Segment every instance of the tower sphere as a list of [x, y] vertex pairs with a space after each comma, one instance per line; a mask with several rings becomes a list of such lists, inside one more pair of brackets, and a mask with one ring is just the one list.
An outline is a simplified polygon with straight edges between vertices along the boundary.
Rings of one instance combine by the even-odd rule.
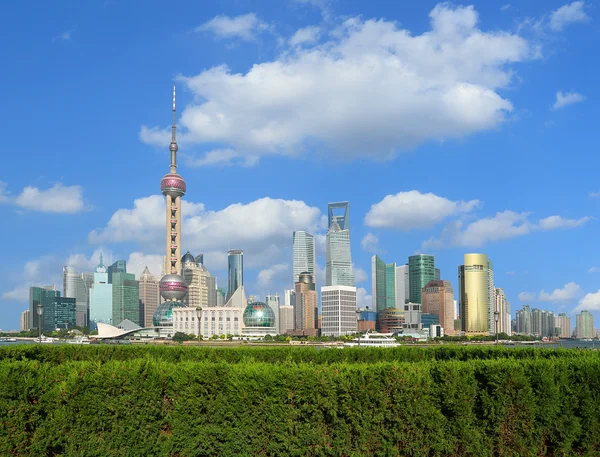
[[186, 191], [186, 185], [185, 181], [179, 174], [175, 173], [169, 173], [164, 176], [161, 181], [161, 190], [164, 195], [168, 195], [174, 198], [183, 196]]
[[178, 150], [178, 146], [176, 142], [174, 141], [173, 140], [170, 144], [169, 149], [171, 152], [177, 152]]
[[169, 327], [173, 325], [173, 319], [172, 312], [173, 308], [182, 307], [186, 307], [183, 303], [175, 301], [165, 301], [159, 305], [156, 309], [153, 314], [153, 325], [158, 326], [165, 327]]
[[159, 284], [159, 288], [161, 296], [166, 300], [182, 300], [185, 296], [187, 292], [188, 287], [186, 283], [182, 277], [176, 274], [170, 274], [165, 276], [160, 280]]
[[244, 325], [248, 327], [273, 327], [275, 324], [275, 315], [271, 307], [262, 302], [254, 302], [247, 305], [244, 311], [243, 316]]

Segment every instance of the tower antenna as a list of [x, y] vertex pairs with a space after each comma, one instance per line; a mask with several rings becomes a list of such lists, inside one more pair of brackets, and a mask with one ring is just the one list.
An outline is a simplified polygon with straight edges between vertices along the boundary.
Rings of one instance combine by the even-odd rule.
[[176, 87], [174, 83], [173, 86], [172, 112], [172, 140], [170, 144], [169, 148], [171, 152], [171, 158], [170, 173], [176, 173], [177, 164], [176, 163], [176, 154], [178, 150], [178, 146], [176, 140]]

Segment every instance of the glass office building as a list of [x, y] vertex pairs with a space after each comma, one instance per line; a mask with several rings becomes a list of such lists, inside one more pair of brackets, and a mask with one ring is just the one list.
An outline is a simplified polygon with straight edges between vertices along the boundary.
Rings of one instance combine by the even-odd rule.
[[372, 258], [372, 289], [373, 311], [380, 311], [389, 308], [394, 308], [396, 305], [396, 263], [386, 264], [379, 256], [375, 255]]
[[417, 303], [422, 304], [422, 290], [428, 282], [435, 280], [435, 274], [434, 257], [430, 255], [425, 255], [421, 254], [419, 255], [410, 256], [408, 265], [409, 269], [409, 288], [410, 292], [409, 301], [413, 303]]
[[294, 283], [298, 282], [299, 274], [303, 272], [308, 272], [315, 277], [315, 249], [314, 236], [308, 232], [302, 231], [293, 231], [293, 281]]
[[134, 274], [121, 272], [113, 272], [112, 277], [112, 317], [113, 325], [117, 326], [125, 319], [132, 321], [138, 325], [143, 326], [143, 321], [140, 310], [139, 293], [139, 284]]
[[225, 302], [227, 302], [239, 287], [243, 285], [243, 250], [228, 250], [228, 289], [226, 298]]
[[[328, 204], [329, 226], [326, 236], [326, 286], [342, 285], [354, 287], [354, 276], [353, 274], [350, 241], [349, 218], [349, 202], [339, 202]], [[343, 215], [334, 215], [335, 209], [344, 209]]]
[[57, 296], [47, 296], [44, 303], [43, 324], [43, 330], [48, 332], [65, 329], [66, 330], [73, 328], [77, 325], [76, 314], [76, 299], [68, 297], [61, 297], [59, 291]]

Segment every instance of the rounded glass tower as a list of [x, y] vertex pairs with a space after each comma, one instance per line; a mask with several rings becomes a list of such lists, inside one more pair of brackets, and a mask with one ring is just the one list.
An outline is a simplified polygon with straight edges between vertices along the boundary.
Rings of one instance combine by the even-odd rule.
[[158, 306], [154, 312], [153, 317], [153, 325], [159, 327], [169, 327], [173, 325], [173, 314], [172, 309], [175, 307], [186, 307], [183, 303], [175, 301], [165, 301]]

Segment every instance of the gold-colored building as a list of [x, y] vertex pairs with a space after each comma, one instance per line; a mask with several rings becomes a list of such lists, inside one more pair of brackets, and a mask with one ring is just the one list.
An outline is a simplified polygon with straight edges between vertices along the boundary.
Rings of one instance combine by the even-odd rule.
[[318, 296], [312, 275], [307, 272], [304, 272], [299, 274], [299, 280], [295, 284], [294, 324], [294, 331], [301, 331], [303, 335], [317, 336], [318, 332], [317, 324]]
[[486, 254], [464, 254], [464, 265], [459, 266], [458, 271], [459, 297], [459, 306], [462, 329], [466, 334], [489, 334], [490, 330], [490, 319], [493, 319], [493, 312], [489, 312], [494, 306], [494, 298], [493, 272], [492, 265]]

